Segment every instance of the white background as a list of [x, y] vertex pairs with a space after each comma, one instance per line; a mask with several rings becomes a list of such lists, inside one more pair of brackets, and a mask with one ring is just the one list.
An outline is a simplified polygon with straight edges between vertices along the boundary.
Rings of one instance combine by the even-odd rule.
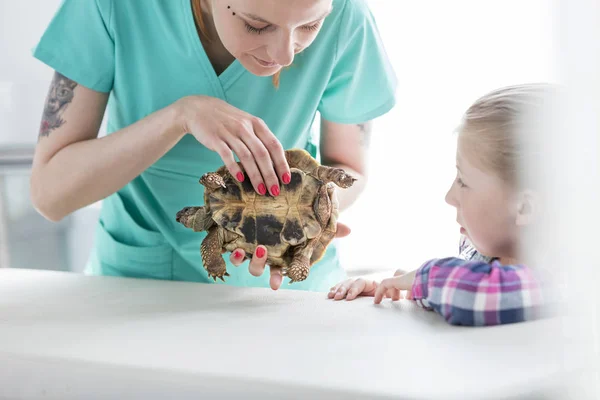
[[[531, 81], [556, 81], [556, 45], [552, 2], [544, 0], [496, 1], [478, 0], [425, 1], [370, 0], [369, 4], [378, 22], [380, 32], [399, 80], [398, 103], [395, 109], [375, 124], [372, 142], [371, 175], [368, 190], [358, 204], [341, 218], [353, 228], [351, 236], [340, 242], [348, 269], [415, 269], [427, 258], [456, 255], [459, 235], [454, 209], [444, 202], [444, 196], [454, 177], [454, 154], [455, 138], [453, 131], [466, 108], [478, 97], [488, 91], [501, 86]], [[391, 187], [396, 193], [391, 196]]]

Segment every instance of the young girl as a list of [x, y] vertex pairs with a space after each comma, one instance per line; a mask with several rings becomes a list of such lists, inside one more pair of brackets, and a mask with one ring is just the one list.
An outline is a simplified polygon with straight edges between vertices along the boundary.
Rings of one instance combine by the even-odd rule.
[[520, 160], [532, 160], [539, 147], [530, 145], [536, 140], [534, 132], [522, 128], [521, 123], [529, 116], [524, 113], [540, 111], [550, 85], [538, 84], [525, 84], [498, 89], [478, 99], [467, 111], [459, 128], [456, 158], [457, 175], [445, 198], [446, 202], [456, 208], [461, 237], [460, 256], [429, 260], [410, 273], [396, 272], [395, 276], [379, 283], [364, 279], [348, 280], [335, 285], [328, 294], [328, 298], [353, 300], [358, 296], [373, 296], [376, 305], [385, 297], [400, 300], [400, 290], [407, 290], [407, 299], [413, 299], [417, 304], [442, 315], [449, 323], [459, 325], [495, 325], [530, 320], [540, 315], [543, 302], [540, 282], [529, 267], [523, 263], [519, 244], [526, 230], [538, 216], [536, 212], [539, 206], [536, 191], [520, 178], [526, 174]]

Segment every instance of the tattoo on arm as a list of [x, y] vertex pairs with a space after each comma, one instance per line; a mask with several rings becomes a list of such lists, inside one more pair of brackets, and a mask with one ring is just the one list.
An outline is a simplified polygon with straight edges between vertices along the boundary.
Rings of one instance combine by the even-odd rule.
[[365, 122], [367, 123], [356, 124], [359, 128], [362, 135], [361, 138], [361, 143], [364, 147], [368, 147], [370, 144], [371, 135], [372, 129], [372, 123], [370, 122]]
[[56, 72], [51, 83], [44, 107], [43, 115], [40, 127], [39, 136], [40, 138], [48, 135], [54, 130], [61, 126], [66, 122], [61, 117], [69, 104], [73, 100], [74, 94], [74, 90], [77, 85], [75, 81], [70, 80], [60, 73]]

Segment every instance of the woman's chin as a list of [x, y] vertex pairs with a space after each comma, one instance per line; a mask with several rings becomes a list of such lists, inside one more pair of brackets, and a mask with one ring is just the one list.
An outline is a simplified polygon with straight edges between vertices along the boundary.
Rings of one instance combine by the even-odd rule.
[[280, 65], [270, 67], [266, 67], [255, 61], [252, 57], [248, 57], [243, 60], [244, 61], [240, 60], [240, 61], [244, 68], [254, 75], [264, 77], [272, 76], [282, 69]]

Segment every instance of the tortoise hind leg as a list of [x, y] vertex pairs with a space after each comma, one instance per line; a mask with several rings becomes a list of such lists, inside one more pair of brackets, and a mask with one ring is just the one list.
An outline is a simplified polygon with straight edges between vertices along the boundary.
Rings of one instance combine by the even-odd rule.
[[208, 273], [209, 277], [212, 277], [215, 282], [218, 277], [224, 282], [223, 276], [229, 276], [226, 270], [226, 265], [222, 255], [222, 251], [224, 243], [224, 231], [222, 227], [214, 226], [208, 230], [208, 234], [203, 240], [201, 244], [201, 254], [204, 267]]
[[314, 177], [326, 183], [331, 182], [342, 188], [348, 188], [357, 180], [340, 168], [321, 165], [304, 149], [292, 149], [285, 151], [286, 159], [290, 168], [297, 168]]
[[316, 213], [320, 220], [322, 229], [319, 234], [307, 242], [304, 247], [296, 247], [293, 258], [289, 267], [284, 271], [291, 281], [290, 283], [305, 280], [308, 276], [311, 266], [322, 258], [328, 245], [335, 237], [337, 227], [338, 209], [337, 203], [333, 201], [333, 193], [335, 189], [332, 183], [321, 187], [319, 194], [319, 199], [316, 205]]
[[294, 253], [293, 259], [288, 268], [285, 268], [282, 273], [290, 279], [290, 284], [296, 282], [303, 281], [308, 277], [311, 265], [310, 260], [317, 239], [312, 239], [303, 247], [297, 247]]

